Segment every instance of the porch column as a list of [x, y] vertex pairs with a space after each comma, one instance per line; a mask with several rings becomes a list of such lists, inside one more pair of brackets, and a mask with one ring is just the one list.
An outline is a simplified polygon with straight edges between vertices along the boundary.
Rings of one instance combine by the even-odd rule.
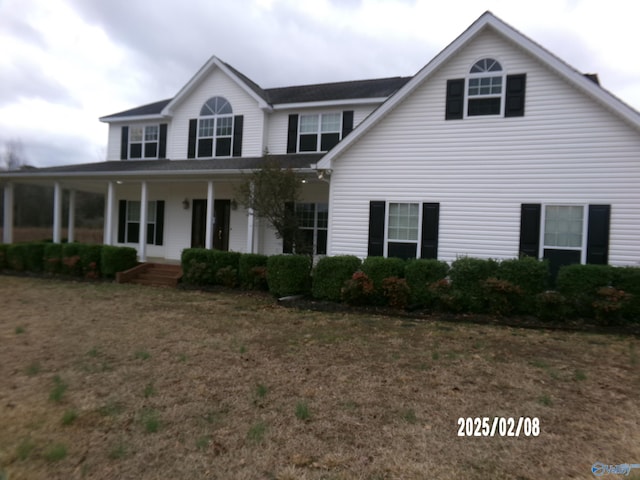
[[61, 243], [61, 234], [62, 212], [62, 188], [59, 182], [55, 182], [54, 187], [54, 206], [53, 217], [53, 243]]
[[[248, 210], [247, 241], [246, 249], [247, 253], [254, 253], [253, 248], [254, 250], [254, 239], [255, 217], [254, 211], [251, 207]], [[250, 185], [250, 190], [251, 196], [253, 196], [254, 190], [254, 184], [253, 181]]]
[[114, 182], [109, 181], [107, 185], [107, 196], [105, 204], [104, 236], [103, 241], [105, 245], [113, 245], [113, 219], [115, 196], [115, 191]]
[[75, 215], [76, 193], [74, 189], [69, 192], [69, 201], [68, 224], [68, 229], [67, 240], [69, 244], [75, 241]]
[[141, 184], [140, 216], [139, 246], [139, 262], [146, 262], [147, 233], [148, 202], [148, 195], [147, 182], [143, 181]]
[[13, 226], [14, 220], [13, 216], [14, 212], [14, 191], [12, 183], [6, 183], [4, 186], [4, 212], [3, 235], [3, 243], [8, 244], [13, 243]]
[[209, 249], [213, 249], [213, 228], [215, 219], [214, 218], [214, 209], [215, 193], [214, 188], [213, 181], [209, 181], [207, 191], [206, 223], [205, 244], [205, 248]]

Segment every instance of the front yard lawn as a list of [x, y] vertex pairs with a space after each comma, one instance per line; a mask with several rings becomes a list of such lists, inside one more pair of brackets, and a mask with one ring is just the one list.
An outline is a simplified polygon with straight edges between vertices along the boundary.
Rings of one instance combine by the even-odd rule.
[[[336, 312], [313, 312], [281, 307], [270, 297], [258, 294], [185, 291], [103, 283], [72, 282], [0, 276], [0, 479], [257, 479], [302, 480], [463, 478], [468, 479], [594, 478], [590, 470], [595, 461], [607, 464], [640, 463], [640, 340], [633, 336], [535, 330]], [[539, 421], [539, 436], [500, 437], [459, 437], [459, 418], [525, 417]], [[638, 469], [625, 478], [640, 478]]]

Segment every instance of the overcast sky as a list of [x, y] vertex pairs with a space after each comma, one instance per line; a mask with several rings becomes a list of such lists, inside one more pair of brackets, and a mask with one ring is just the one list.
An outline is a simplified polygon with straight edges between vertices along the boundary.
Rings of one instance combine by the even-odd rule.
[[0, 0], [0, 148], [9, 141], [19, 141], [27, 163], [38, 167], [105, 160], [107, 128], [97, 117], [172, 97], [213, 54], [224, 60], [265, 88], [324, 82], [413, 75], [473, 22], [487, 9], [582, 72], [599, 74], [602, 85], [634, 108], [640, 111], [640, 29], [637, 25], [640, 12], [640, 3], [635, 0], [539, 0], [535, 2], [514, 0], [287, 0]]

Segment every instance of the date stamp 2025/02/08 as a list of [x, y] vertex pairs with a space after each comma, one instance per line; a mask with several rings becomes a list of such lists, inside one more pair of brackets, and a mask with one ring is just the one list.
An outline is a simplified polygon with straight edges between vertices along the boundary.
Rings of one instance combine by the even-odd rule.
[[[520, 417], [516, 418], [510, 417], [459, 417], [457, 421], [458, 430], [457, 435], [461, 437], [513, 437], [517, 438], [521, 436], [530, 437], [535, 437], [539, 436], [541, 432], [540, 421], [538, 417]], [[595, 462], [591, 468], [591, 472], [596, 478], [605, 475], [624, 475], [628, 476], [633, 469], [640, 469], [640, 463], [611, 465], [600, 462]]]

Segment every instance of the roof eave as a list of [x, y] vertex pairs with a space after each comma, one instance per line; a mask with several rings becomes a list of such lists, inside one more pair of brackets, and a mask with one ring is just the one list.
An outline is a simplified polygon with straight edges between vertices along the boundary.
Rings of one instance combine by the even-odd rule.
[[368, 105], [366, 104], [377, 105], [382, 104], [389, 97], [374, 97], [372, 98], [357, 98], [336, 100], [332, 100], [308, 102], [282, 103], [274, 104], [272, 105], [273, 110], [302, 109], [305, 108], [321, 108], [338, 106], [359, 105]]

